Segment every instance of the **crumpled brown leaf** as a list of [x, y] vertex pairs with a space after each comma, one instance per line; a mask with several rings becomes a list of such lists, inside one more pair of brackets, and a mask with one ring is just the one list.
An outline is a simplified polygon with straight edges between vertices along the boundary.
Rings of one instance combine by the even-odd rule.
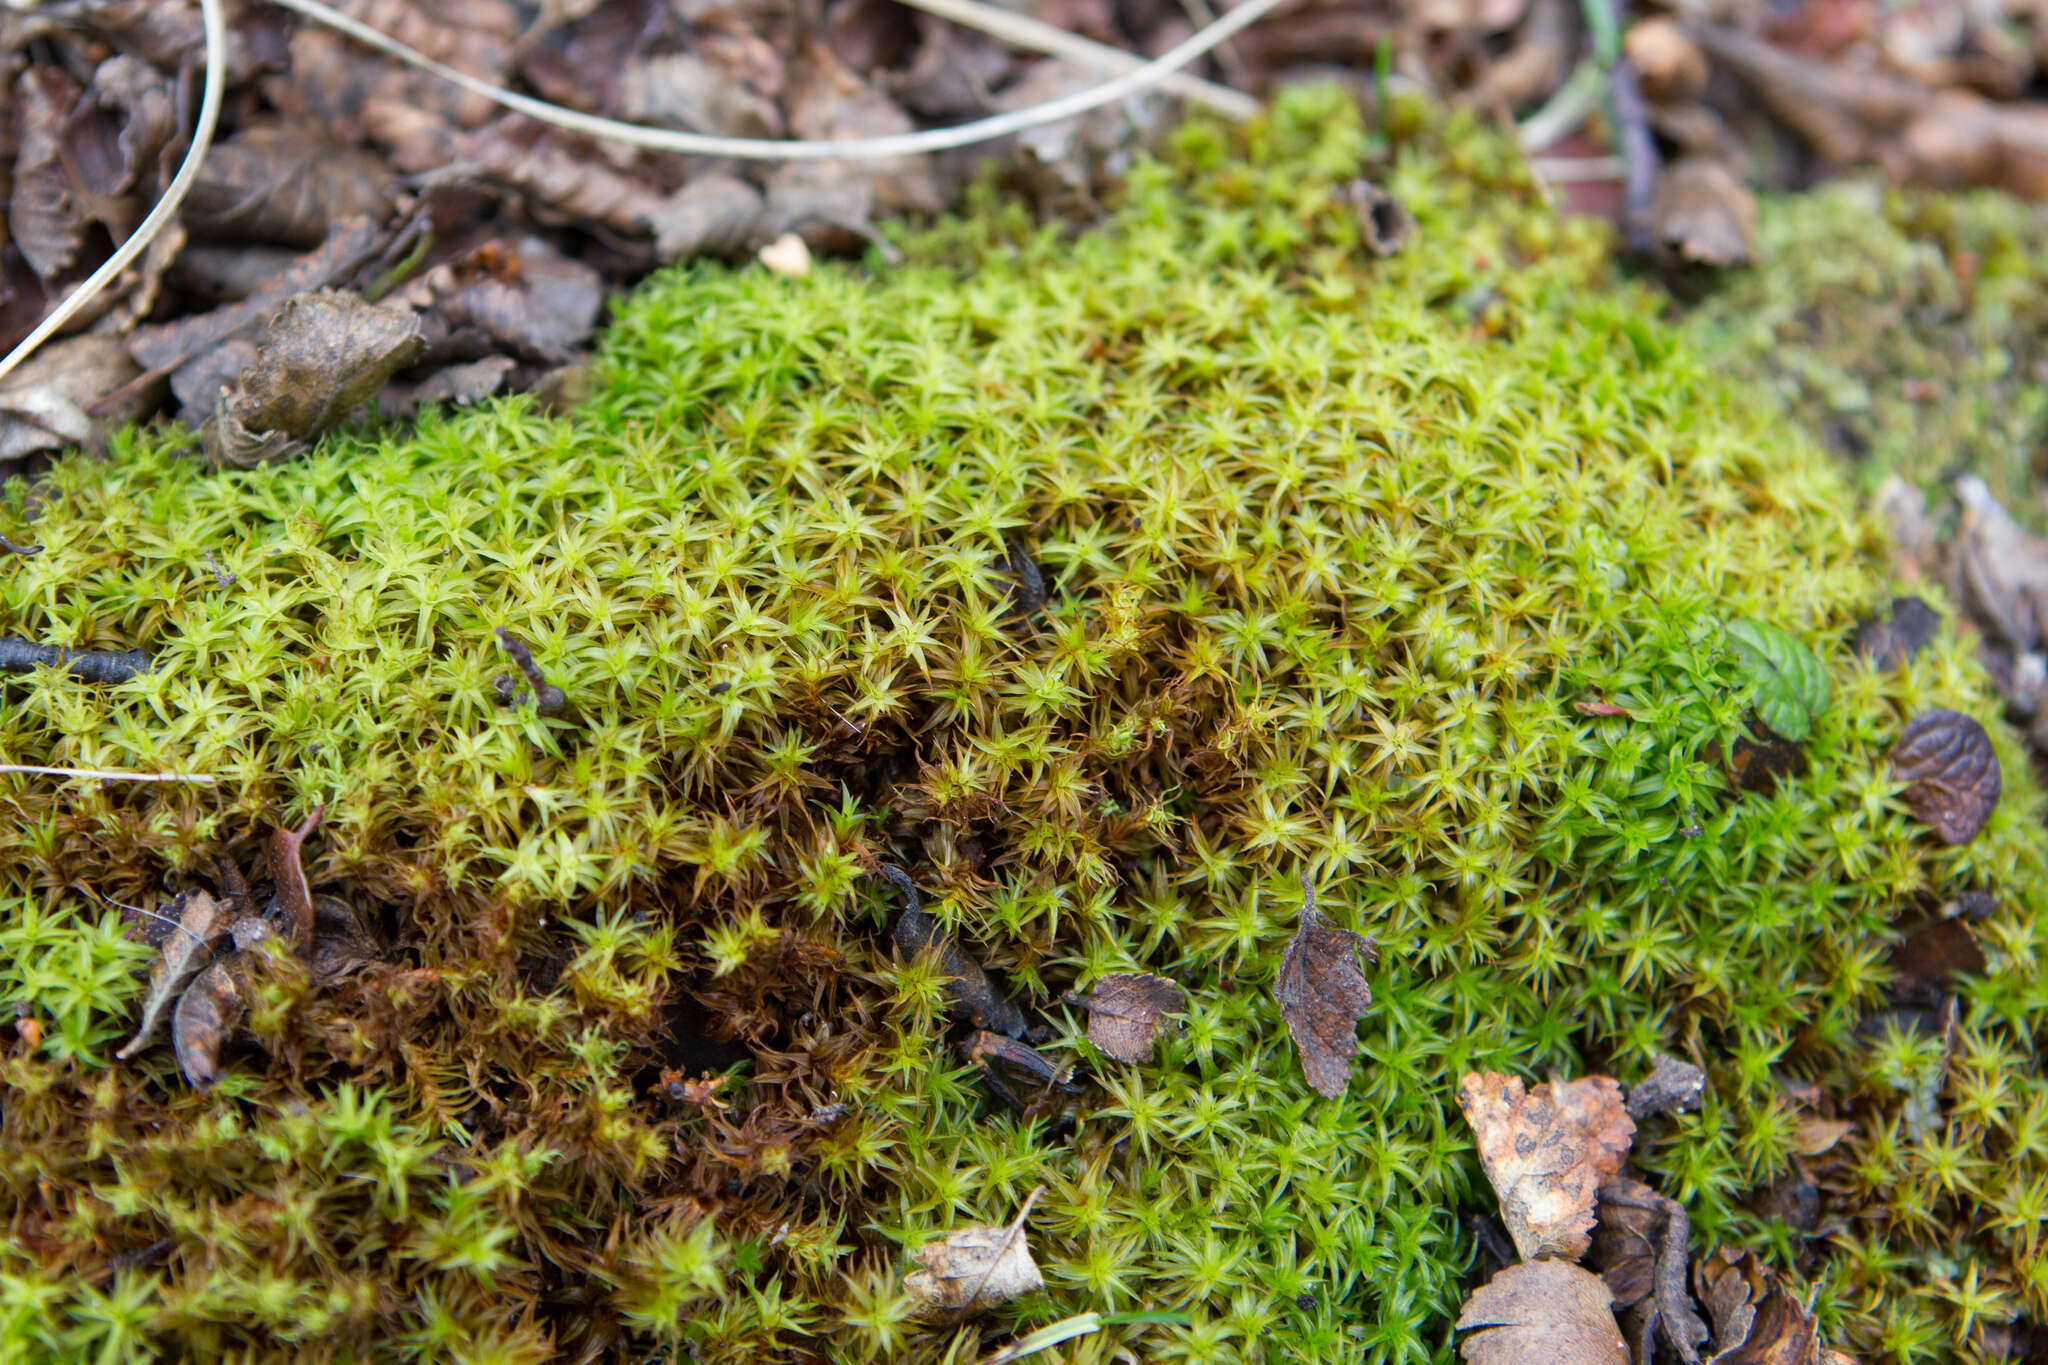
[[1951, 550], [1954, 585], [1966, 611], [1994, 642], [2016, 653], [2035, 651], [2048, 639], [2048, 542], [2023, 530], [1978, 476], [1967, 475], [1957, 479], [1953, 488], [1963, 514]]
[[213, 418], [200, 431], [210, 463], [242, 468], [285, 458], [339, 423], [374, 396], [392, 376], [414, 360], [423, 348], [418, 317], [404, 309], [366, 304], [358, 296], [323, 290], [293, 297], [269, 325], [254, 359], [219, 398]]
[[1358, 961], [1362, 952], [1369, 961], [1376, 957], [1376, 943], [1368, 936], [1329, 925], [1315, 910], [1313, 888], [1304, 877], [1304, 906], [1298, 931], [1283, 955], [1273, 993], [1301, 1058], [1304, 1075], [1313, 1089], [1332, 1100], [1345, 1091], [1351, 1062], [1357, 1051], [1356, 1024], [1370, 1006], [1371, 993]]
[[423, 314], [423, 337], [435, 356], [471, 358], [482, 352], [507, 352], [534, 363], [559, 363], [589, 338], [604, 304], [604, 281], [593, 268], [566, 257], [538, 236], [522, 236], [510, 240], [490, 239], [453, 261], [436, 267], [407, 286], [394, 300]]
[[233, 1034], [244, 1012], [245, 972], [238, 956], [208, 964], [180, 996], [171, 1022], [174, 1052], [181, 1071], [194, 1089], [205, 1093], [220, 1079], [220, 1051]]
[[1713, 1349], [1708, 1365], [1822, 1365], [1822, 1351], [1815, 1319], [1752, 1252], [1721, 1247], [1695, 1267], [1695, 1290], [1713, 1325]]
[[1572, 1081], [1553, 1080], [1526, 1091], [1522, 1080], [1494, 1072], [1462, 1076], [1457, 1099], [1474, 1131], [1482, 1165], [1500, 1200], [1503, 1219], [1521, 1255], [1528, 1260], [1551, 1255], [1577, 1260], [1588, 1248], [1600, 1186], [1621, 1169], [1636, 1127], [1624, 1108], [1619, 1084], [1600, 1075]]
[[1942, 842], [1953, 845], [1967, 842], [1983, 828], [1995, 808], [2001, 792], [2002, 776], [1996, 753], [1983, 727], [1975, 719], [1938, 707], [1912, 719], [1889, 755], [1895, 776], [1908, 784], [1902, 796], [1917, 817], [1931, 828]]
[[1682, 1205], [1625, 1176], [1615, 1176], [1602, 1186], [1590, 1254], [1590, 1266], [1600, 1271], [1612, 1294], [1635, 1365], [1654, 1365], [1657, 1341], [1664, 1340], [1686, 1365], [1699, 1365], [1699, 1347], [1709, 1334], [1686, 1291], [1690, 1221]]
[[1087, 1034], [1089, 1041], [1114, 1059], [1135, 1065], [1153, 1059], [1157, 1037], [1169, 1026], [1170, 1017], [1186, 1008], [1186, 993], [1170, 979], [1147, 974], [1111, 974], [1100, 979], [1089, 994], [1068, 993], [1066, 1000], [1085, 1009], [1088, 1014]]
[[600, 227], [624, 236], [643, 236], [656, 231], [663, 217], [663, 197], [640, 180], [611, 164], [602, 152], [583, 141], [516, 115], [497, 120], [462, 139], [458, 156], [494, 182], [525, 195], [539, 221]]
[[1852, 638], [1853, 651], [1880, 671], [1900, 669], [1937, 637], [1941, 622], [1939, 614], [1918, 596], [1903, 596], [1892, 599], [1886, 619], [1873, 617], [1860, 623]]
[[765, 209], [765, 198], [750, 184], [734, 176], [714, 173], [696, 177], [663, 199], [653, 213], [657, 258], [665, 263], [701, 254], [733, 259], [745, 254], [755, 241]]
[[751, 90], [745, 82], [715, 64], [690, 53], [671, 53], [642, 58], [631, 63], [617, 76], [616, 108], [625, 121], [735, 137], [778, 139], [784, 135], [782, 115], [774, 103]]
[[[436, 112], [448, 124], [465, 128], [478, 126], [500, 112], [493, 102], [364, 47], [344, 35], [317, 24], [301, 23], [291, 32], [289, 73], [266, 78], [259, 84], [264, 97], [285, 116], [325, 129], [342, 142], [357, 142], [361, 125], [380, 104]], [[425, 0], [333, 0], [333, 8], [467, 75], [498, 85], [504, 85], [521, 29], [520, 10], [508, 0], [465, 0], [459, 5], [435, 4]]]
[[323, 243], [336, 223], [361, 215], [382, 217], [383, 197], [393, 178], [382, 160], [332, 142], [315, 128], [274, 123], [249, 124], [209, 151], [181, 209], [185, 225], [195, 238], [236, 242], [259, 241], [309, 249]]
[[1650, 207], [1651, 229], [1658, 245], [1683, 264], [1725, 268], [1746, 263], [1754, 256], [1756, 199], [1720, 161], [1688, 156], [1665, 167], [1657, 179]]
[[1629, 1352], [1611, 1311], [1611, 1293], [1600, 1277], [1565, 1261], [1539, 1260], [1505, 1267], [1466, 1300], [1456, 1324], [1458, 1330], [1481, 1328], [1463, 1342], [1461, 1352], [1469, 1365], [1629, 1365]]
[[[878, 211], [891, 215], [935, 213], [944, 202], [929, 162], [926, 158], [898, 157], [852, 163], [824, 161], [790, 163], [777, 168], [768, 178], [762, 237], [773, 238], [787, 231], [799, 232], [815, 250], [844, 248], [869, 238], [871, 217]], [[791, 136], [809, 140], [841, 140], [891, 135], [915, 130], [913, 121], [885, 95], [849, 70], [827, 48], [814, 43], [801, 70], [793, 75], [790, 123]]]
[[129, 357], [121, 338], [104, 332], [94, 332], [49, 343], [0, 383], [0, 467], [38, 453], [51, 453], [71, 446], [97, 448], [109, 427], [140, 418], [160, 399], [161, 385], [138, 385], [103, 411], [94, 407], [98, 401], [123, 389], [142, 372]]
[[200, 889], [178, 895], [169, 907], [174, 925], [153, 921], [149, 937], [159, 942], [160, 953], [152, 967], [142, 1018], [135, 1036], [115, 1054], [118, 1060], [128, 1060], [140, 1052], [160, 1029], [195, 976], [215, 960], [214, 944], [227, 934], [230, 907]]
[[907, 1275], [903, 1287], [923, 1310], [971, 1313], [1001, 1304], [1044, 1287], [1042, 1276], [1031, 1254], [1022, 1224], [1033, 1200], [1027, 1199], [1024, 1210], [1010, 1226], [971, 1225], [959, 1228], [920, 1248], [913, 1256], [922, 1268]]

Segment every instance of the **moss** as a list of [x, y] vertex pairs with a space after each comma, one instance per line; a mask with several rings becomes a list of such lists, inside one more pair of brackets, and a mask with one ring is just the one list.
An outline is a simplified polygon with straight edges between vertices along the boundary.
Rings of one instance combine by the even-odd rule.
[[1760, 266], [1732, 277], [1685, 325], [1699, 345], [1780, 398], [1788, 412], [1846, 462], [1866, 490], [1892, 473], [1929, 490], [1966, 470], [1983, 477], [2009, 509], [2039, 530], [2048, 522], [2036, 493], [2048, 471], [2041, 452], [2048, 447], [2048, 235], [2035, 207], [1990, 190], [1942, 195], [1839, 182], [1801, 195], [1767, 197], [1759, 212]]
[[[1138, 171], [1106, 229], [1069, 239], [997, 204], [908, 241], [904, 268], [671, 272], [621, 310], [590, 406], [553, 420], [516, 401], [342, 440], [289, 467], [206, 475], [169, 436], [130, 436], [108, 463], [68, 462], [37, 495], [43, 555], [0, 567], [0, 630], [72, 647], [154, 646], [160, 671], [105, 689], [47, 674], [4, 691], [0, 752], [51, 763], [216, 773], [217, 788], [9, 781], [0, 833], [0, 973], [23, 1021], [0, 1066], [6, 1350], [28, 1359], [244, 1354], [519, 1361], [654, 1350], [712, 1361], [974, 1359], [956, 1328], [915, 1322], [900, 1284], [911, 1247], [960, 1222], [1002, 1222], [1043, 1182], [1030, 1234], [1049, 1286], [992, 1321], [1031, 1325], [1088, 1308], [1149, 1313], [1069, 1344], [1066, 1359], [1408, 1361], [1442, 1357], [1485, 1190], [1452, 1097], [1464, 1069], [1605, 1069], [1635, 1081], [1660, 1047], [1700, 1058], [1715, 1080], [1704, 1112], [1644, 1132], [1637, 1158], [1692, 1209], [1699, 1238], [1766, 1245], [1819, 1292], [1826, 1329], [1851, 1348], [1933, 1360], [1997, 1317], [2047, 1309], [2048, 1101], [2032, 1043], [2043, 990], [2042, 801], [1977, 667], [1950, 637], [1894, 676], [1852, 662], [1845, 633], [1885, 592], [1878, 535], [1827, 461], [1605, 275], [1599, 236], [1551, 216], [1508, 147], [1459, 123], [1374, 145], [1332, 95], [1299, 95], [1241, 138], [1198, 124]], [[202, 881], [320, 800], [329, 811], [308, 870], [393, 937], [393, 961], [317, 989], [282, 955], [263, 959], [255, 1032], [210, 1096], [182, 1085], [167, 1047], [111, 1065], [139, 998], [139, 954], [90, 890], [132, 902]], [[910, 867], [934, 914], [1057, 1033], [1043, 1048], [1095, 1074], [1026, 1118], [998, 1106], [948, 1043], [942, 979], [889, 949], [881, 860]], [[1853, 1030], [1883, 1006], [1893, 917], [1973, 887], [1997, 893], [1933, 1127], [1907, 1125], [1940, 1058]], [[1326, 915], [1382, 944], [1350, 1090], [1328, 1103], [1307, 1089], [1270, 995], [1308, 870]], [[1736, 615], [1780, 623], [1821, 653], [1834, 686], [1798, 774], [1767, 795], [1734, 793], [1712, 759], [1742, 728], [1746, 697], [1720, 631]], [[2006, 798], [1974, 843], [1945, 849], [1905, 816], [1882, 757], [1909, 714], [1940, 704], [1980, 717], [2005, 757]], [[1099, 1058], [1058, 997], [1116, 969], [1172, 973], [1192, 998], [1185, 1024], [1149, 1067]], [[1841, 1231], [1813, 1247], [1759, 1210], [1797, 1141], [1779, 1078], [1810, 1080], [1852, 1107], [1858, 1129], [1814, 1169]], [[1361, 252], [1338, 190], [1363, 164], [1416, 212], [1418, 245], [1385, 262]], [[498, 626], [525, 640], [570, 704], [556, 717], [494, 703]], [[1044, 567], [1045, 610], [1016, 611], [1010, 541]], [[1577, 713], [1596, 694], [1633, 718]]]

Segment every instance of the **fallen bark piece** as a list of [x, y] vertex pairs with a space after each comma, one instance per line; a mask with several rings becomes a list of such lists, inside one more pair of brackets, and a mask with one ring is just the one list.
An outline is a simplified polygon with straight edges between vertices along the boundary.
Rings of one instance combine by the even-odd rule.
[[1935, 708], [1911, 720], [1889, 756], [1896, 777], [1908, 784], [1903, 797], [1916, 816], [1930, 827], [1944, 844], [1963, 844], [1983, 830], [2001, 795], [2002, 777], [1997, 757], [1987, 733], [1976, 720], [1951, 710]]
[[1601, 1278], [1575, 1265], [1555, 1260], [1541, 1260], [1506, 1267], [1467, 1298], [1456, 1324], [1457, 1330], [1478, 1329], [1462, 1343], [1461, 1352], [1469, 1365], [1629, 1365], [1629, 1352], [1611, 1310], [1612, 1295]]
[[1357, 1051], [1356, 1024], [1371, 1004], [1371, 992], [1358, 962], [1361, 954], [1370, 962], [1377, 954], [1372, 938], [1327, 924], [1315, 910], [1313, 886], [1303, 878], [1304, 904], [1300, 925], [1281, 962], [1275, 985], [1275, 998], [1301, 1057], [1304, 1074], [1312, 1087], [1326, 1098], [1335, 1099], [1345, 1091], [1351, 1062]]
[[1608, 1077], [1588, 1077], [1569, 1082], [1554, 1080], [1527, 1091], [1520, 1079], [1494, 1073], [1464, 1075], [1459, 1084], [1458, 1101], [1474, 1131], [1482, 1165], [1499, 1198], [1503, 1220], [1524, 1259], [1550, 1256], [1576, 1260], [1588, 1250], [1600, 1187], [1619, 1171], [1631, 1144], [1636, 1125], [1623, 1108], [1620, 1086]]

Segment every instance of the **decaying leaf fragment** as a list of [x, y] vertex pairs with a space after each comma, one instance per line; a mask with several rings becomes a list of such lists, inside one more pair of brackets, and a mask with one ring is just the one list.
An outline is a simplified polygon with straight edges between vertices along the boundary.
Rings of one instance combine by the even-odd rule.
[[1616, 1176], [1601, 1187], [1597, 1223], [1592, 1242], [1590, 1264], [1600, 1271], [1611, 1293], [1636, 1365], [1653, 1365], [1657, 1341], [1664, 1340], [1686, 1365], [1699, 1365], [1699, 1346], [1708, 1338], [1708, 1327], [1698, 1316], [1686, 1291], [1690, 1221], [1682, 1205], [1625, 1176]]
[[1066, 1002], [1084, 1008], [1088, 1014], [1087, 1034], [1089, 1041], [1116, 1060], [1135, 1064], [1152, 1060], [1157, 1036], [1168, 1027], [1168, 1017], [1185, 1009], [1186, 996], [1179, 986], [1164, 978], [1148, 974], [1112, 974], [1101, 979], [1090, 994], [1067, 993]]
[[1577, 1266], [1559, 1260], [1541, 1260], [1507, 1266], [1466, 1300], [1456, 1325], [1459, 1330], [1481, 1328], [1465, 1340], [1460, 1351], [1469, 1365], [1629, 1365], [1628, 1350], [1611, 1310], [1611, 1294], [1601, 1278]]
[[195, 977], [215, 961], [215, 943], [228, 932], [228, 907], [201, 889], [181, 894], [172, 904], [174, 924], [164, 926], [160, 956], [151, 971], [142, 1020], [135, 1037], [116, 1054], [118, 1060], [129, 1060], [147, 1046]]
[[181, 1070], [194, 1089], [204, 1092], [212, 1087], [220, 1076], [220, 1050], [238, 1025], [243, 1011], [240, 985], [228, 962], [213, 962], [202, 971], [180, 997], [173, 1019], [172, 1035], [175, 1053]]
[[1695, 1289], [1713, 1324], [1713, 1350], [1707, 1365], [1820, 1365], [1824, 1354], [1814, 1317], [1752, 1252], [1721, 1247], [1695, 1269]]
[[1369, 961], [1376, 957], [1376, 943], [1368, 936], [1329, 925], [1315, 910], [1313, 886], [1303, 878], [1304, 904], [1299, 930], [1283, 956], [1275, 985], [1275, 997], [1300, 1055], [1305, 1076], [1312, 1088], [1327, 1098], [1335, 1099], [1345, 1091], [1350, 1064], [1357, 1048], [1355, 1025], [1371, 1004], [1371, 992], [1358, 962], [1361, 951]]
[[1618, 1172], [1632, 1142], [1635, 1125], [1623, 1106], [1620, 1086], [1608, 1077], [1588, 1077], [1569, 1082], [1554, 1080], [1527, 1091], [1520, 1079], [1495, 1073], [1466, 1074], [1459, 1082], [1458, 1101], [1475, 1133], [1482, 1165], [1499, 1198], [1503, 1218], [1520, 1254], [1527, 1260], [1550, 1255], [1576, 1260], [1588, 1249], [1600, 1187]]
[[1940, 615], [1923, 600], [1915, 596], [1904, 596], [1892, 599], [1889, 617], [1885, 619], [1872, 618], [1860, 623], [1852, 638], [1852, 649], [1876, 669], [1894, 670], [1902, 667], [1935, 639], [1940, 629]]
[[1936, 708], [1912, 719], [1889, 755], [1896, 778], [1909, 784], [1902, 796], [1917, 817], [1932, 828], [1941, 841], [1952, 846], [1969, 841], [1984, 827], [1998, 801], [2002, 785], [2001, 770], [1989, 736], [1977, 721], [1952, 710]]
[[1040, 1191], [1035, 1191], [1026, 1200], [1016, 1220], [1008, 1226], [968, 1225], [920, 1248], [914, 1255], [922, 1268], [906, 1276], [904, 1288], [925, 1311], [971, 1313], [1004, 1303], [1042, 1288], [1044, 1282], [1024, 1236], [1023, 1223]]

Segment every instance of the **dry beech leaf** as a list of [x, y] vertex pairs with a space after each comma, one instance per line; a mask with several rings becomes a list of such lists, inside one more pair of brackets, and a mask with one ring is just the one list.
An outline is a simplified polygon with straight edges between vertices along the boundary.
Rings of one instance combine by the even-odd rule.
[[1135, 1064], [1153, 1059], [1156, 1039], [1168, 1023], [1168, 1017], [1185, 1009], [1186, 995], [1173, 981], [1149, 974], [1115, 974], [1103, 977], [1090, 994], [1068, 994], [1067, 1001], [1088, 1011], [1088, 1040], [1117, 1061]]
[[1499, 1197], [1503, 1220], [1524, 1259], [1558, 1255], [1575, 1261], [1587, 1251], [1600, 1185], [1618, 1172], [1632, 1141], [1635, 1125], [1623, 1107], [1620, 1085], [1607, 1077], [1588, 1077], [1569, 1082], [1553, 1080], [1526, 1092], [1521, 1079], [1494, 1073], [1464, 1075], [1458, 1087], [1458, 1101], [1474, 1131], [1483, 1168]]
[[1721, 1248], [1695, 1266], [1695, 1290], [1713, 1325], [1713, 1353], [1707, 1365], [1821, 1365], [1822, 1351], [1814, 1317], [1751, 1252]]
[[1044, 1282], [1024, 1236], [1023, 1223], [1038, 1195], [1038, 1190], [1027, 1198], [1016, 1220], [1008, 1226], [972, 1225], [960, 1228], [920, 1248], [914, 1256], [922, 1268], [906, 1276], [904, 1288], [923, 1310], [965, 1314], [996, 1306], [1042, 1288]]
[[1854, 1128], [1853, 1122], [1808, 1116], [1798, 1120], [1794, 1127], [1794, 1150], [1802, 1156], [1815, 1156], [1827, 1152]]
[[384, 162], [363, 152], [335, 144], [313, 128], [273, 123], [249, 125], [207, 153], [182, 209], [185, 225], [195, 237], [241, 243], [251, 239], [305, 249], [319, 246], [337, 223], [359, 215], [382, 216], [384, 194], [393, 177]]
[[1304, 1075], [1314, 1090], [1331, 1100], [1341, 1096], [1347, 1085], [1350, 1065], [1357, 1048], [1355, 1026], [1371, 1004], [1371, 993], [1358, 961], [1362, 952], [1368, 961], [1377, 956], [1372, 938], [1327, 924], [1315, 910], [1313, 888], [1304, 877], [1304, 905], [1299, 929], [1283, 955], [1275, 985], [1275, 998], [1301, 1057]]
[[1659, 1053], [1650, 1075], [1628, 1091], [1626, 1109], [1631, 1118], [1639, 1121], [1656, 1114], [1687, 1112], [1697, 1109], [1706, 1086], [1706, 1075], [1702, 1069], [1690, 1063]]
[[[106, 332], [93, 332], [59, 339], [39, 351], [0, 384], [0, 467], [31, 455], [78, 446], [92, 449], [100, 447], [110, 426], [144, 417], [162, 395], [163, 383], [127, 385], [142, 373], [127, 354], [122, 338]], [[122, 398], [101, 412], [97, 401], [120, 392]]]
[[653, 217], [657, 257], [665, 263], [702, 253], [729, 259], [741, 255], [752, 240], [765, 208], [761, 193], [750, 184], [733, 176], [714, 173], [697, 177], [661, 201]]
[[1658, 177], [1649, 211], [1655, 240], [1682, 263], [1722, 268], [1745, 264], [1754, 256], [1756, 198], [1721, 162], [1701, 157], [1686, 157], [1665, 168]]
[[211, 462], [241, 469], [286, 457], [342, 421], [420, 354], [423, 345], [418, 318], [408, 310], [368, 304], [355, 295], [324, 290], [292, 298], [271, 322], [253, 360], [217, 402], [214, 417], [201, 432]]
[[214, 962], [202, 970], [180, 997], [173, 1019], [173, 1044], [180, 1068], [192, 1088], [203, 1092], [211, 1088], [220, 1075], [220, 1051], [240, 1021], [243, 1010], [241, 987], [228, 962]]
[[1916, 816], [1930, 827], [1944, 844], [1956, 845], [1969, 841], [1984, 827], [1997, 803], [2001, 792], [2001, 769], [1989, 737], [1977, 721], [1954, 711], [1937, 708], [1912, 719], [1889, 755], [1896, 778], [1908, 784], [1903, 797]]
[[1507, 1266], [1466, 1300], [1456, 1325], [1459, 1330], [1481, 1328], [1463, 1342], [1461, 1352], [1469, 1365], [1629, 1365], [1629, 1353], [1611, 1310], [1611, 1294], [1602, 1278], [1565, 1261], [1542, 1260]]
[[1683, 1206], [1629, 1177], [1617, 1176], [1602, 1186], [1589, 1260], [1609, 1286], [1635, 1365], [1654, 1365], [1657, 1341], [1662, 1338], [1686, 1365], [1699, 1365], [1699, 1348], [1709, 1334], [1686, 1291], [1690, 1222]]
[[118, 1060], [129, 1060], [146, 1046], [172, 1012], [193, 978], [215, 961], [214, 943], [226, 934], [228, 906], [200, 889], [182, 894], [172, 902], [174, 925], [163, 925], [160, 956], [151, 970], [142, 1019], [135, 1037], [115, 1054]]

